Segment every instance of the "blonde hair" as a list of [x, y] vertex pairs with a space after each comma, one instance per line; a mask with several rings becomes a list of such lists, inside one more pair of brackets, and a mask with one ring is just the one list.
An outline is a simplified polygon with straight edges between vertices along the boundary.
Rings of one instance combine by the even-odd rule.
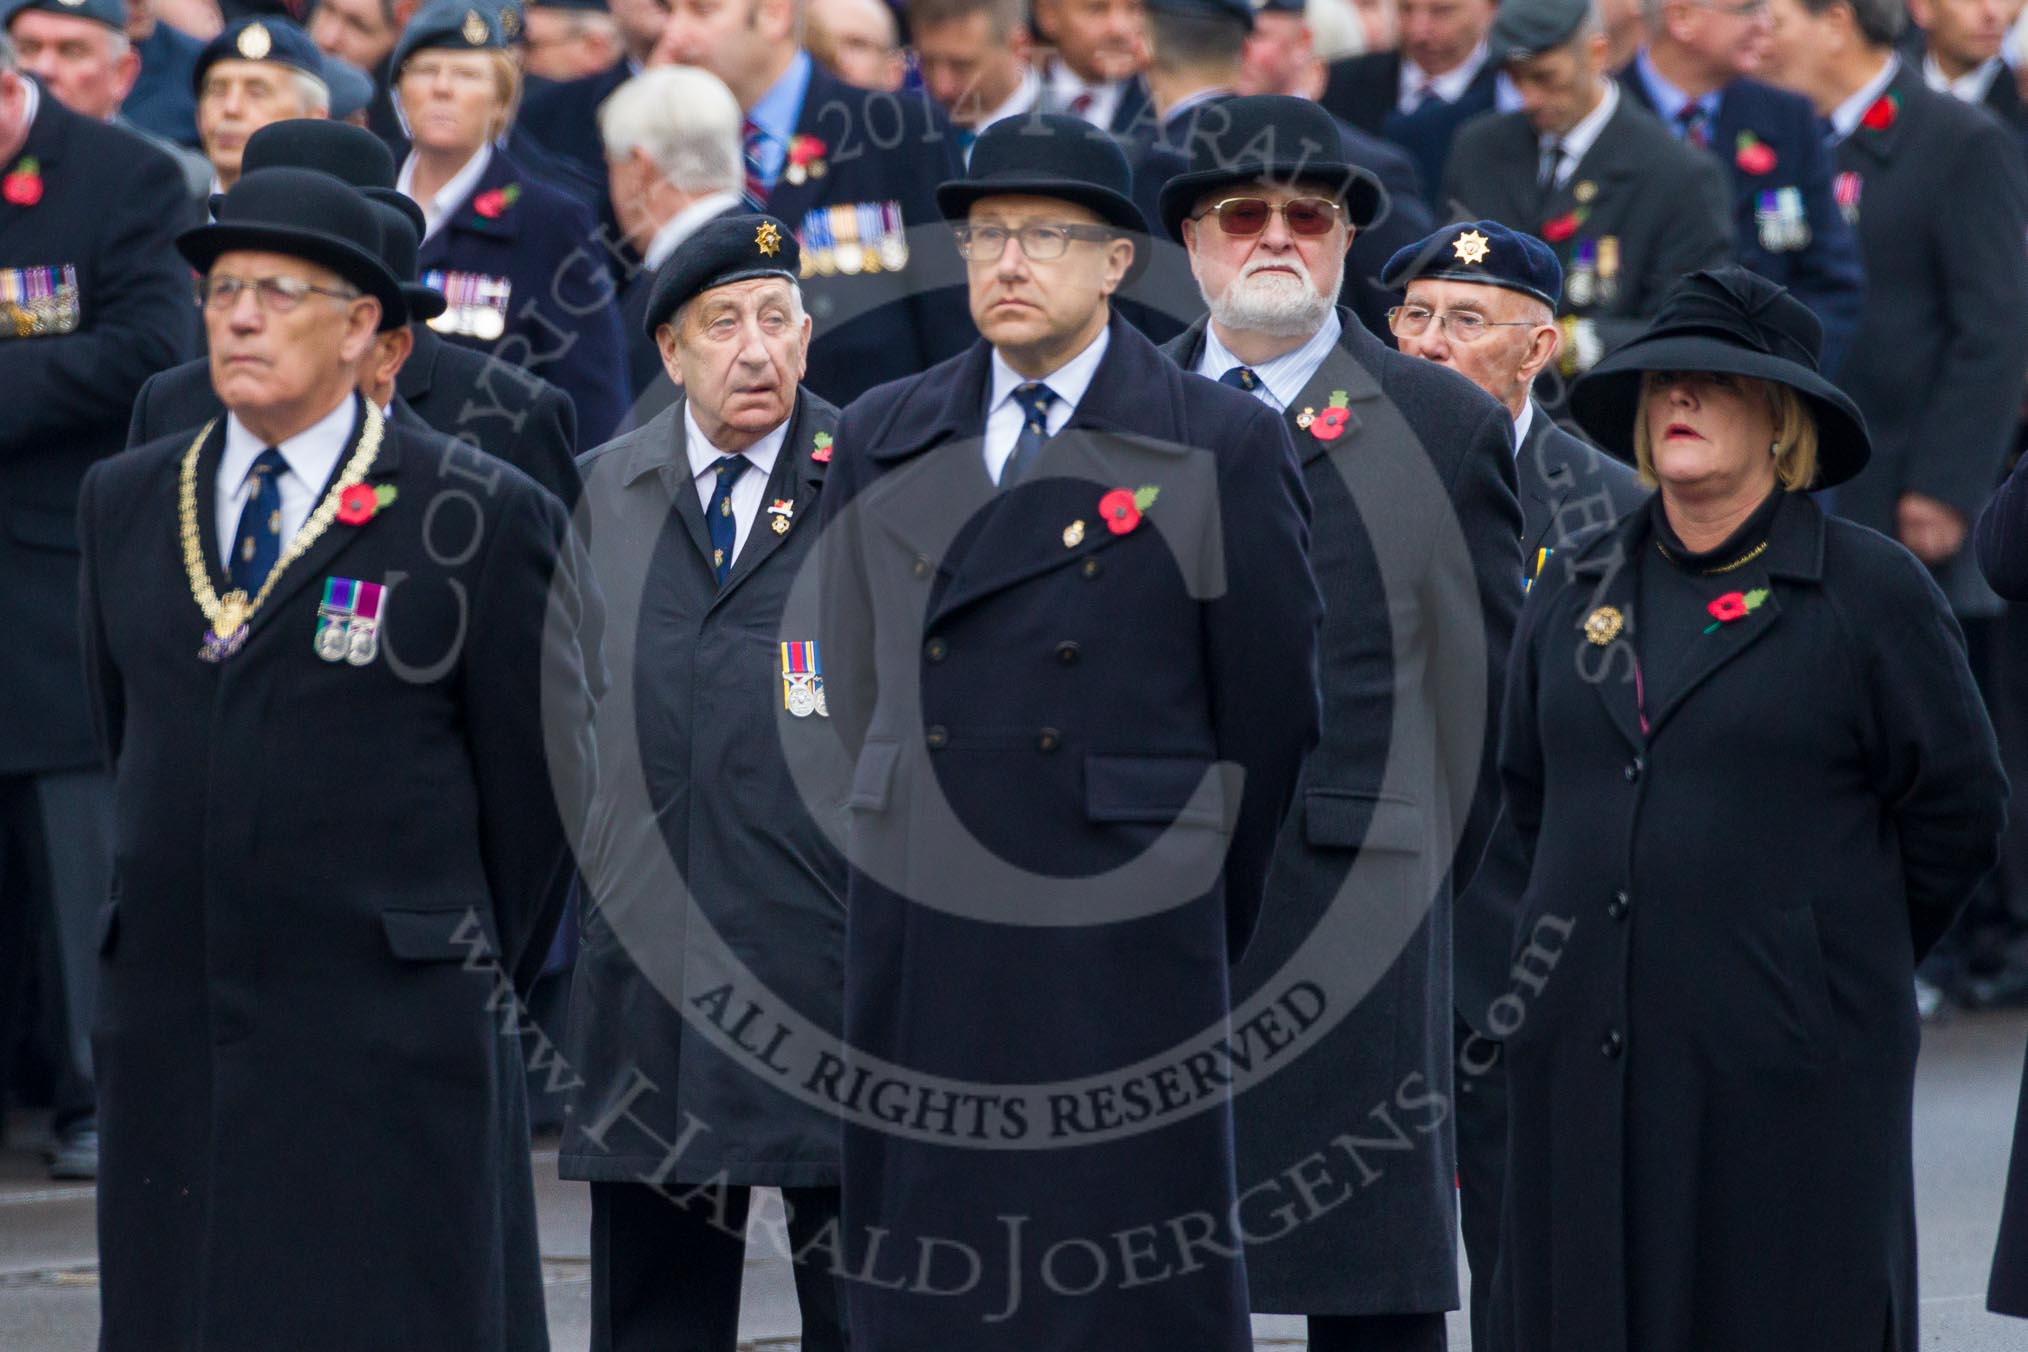
[[[1791, 387], [1772, 381], [1752, 380], [1761, 389], [1776, 429], [1772, 445], [1777, 479], [1785, 491], [1803, 491], [1811, 487], [1817, 478], [1819, 433], [1814, 415], [1807, 401]], [[1659, 482], [1653, 466], [1652, 443], [1645, 411], [1649, 397], [1660, 384], [1660, 372], [1642, 372], [1634, 430], [1634, 446], [1638, 476], [1643, 487], [1656, 488]]]

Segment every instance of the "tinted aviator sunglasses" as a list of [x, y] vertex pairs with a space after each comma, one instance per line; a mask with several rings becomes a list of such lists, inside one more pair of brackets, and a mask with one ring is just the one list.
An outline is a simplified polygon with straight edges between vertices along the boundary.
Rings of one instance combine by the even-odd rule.
[[1221, 231], [1232, 236], [1250, 236], [1259, 234], [1266, 229], [1270, 217], [1277, 212], [1282, 215], [1289, 230], [1293, 235], [1313, 237], [1328, 234], [1341, 217], [1343, 205], [1336, 201], [1319, 197], [1296, 198], [1284, 203], [1271, 203], [1258, 197], [1234, 197], [1215, 202], [1190, 218], [1198, 221], [1207, 216], [1216, 216]]

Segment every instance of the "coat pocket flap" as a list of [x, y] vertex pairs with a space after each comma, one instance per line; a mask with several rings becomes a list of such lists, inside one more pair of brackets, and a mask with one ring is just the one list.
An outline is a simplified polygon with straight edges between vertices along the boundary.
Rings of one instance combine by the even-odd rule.
[[849, 808], [872, 811], [884, 811], [888, 805], [891, 782], [900, 747], [898, 742], [886, 740], [868, 740], [862, 748], [854, 769], [848, 804]]
[[1305, 791], [1305, 837], [1309, 844], [1323, 847], [1420, 853], [1424, 843], [1424, 821], [1414, 802], [1373, 793], [1314, 788]]
[[27, 546], [75, 553], [81, 551], [76, 520], [74, 513], [30, 507], [17, 507], [6, 514], [6, 528], [9, 536]]
[[1089, 755], [1085, 763], [1087, 820], [1096, 823], [1172, 824], [1227, 829], [1224, 787], [1220, 778], [1213, 774], [1202, 796], [1196, 792], [1214, 763], [1193, 757], [1152, 757]]
[[450, 910], [382, 910], [381, 921], [390, 950], [399, 959], [412, 962], [463, 961], [470, 958], [498, 957], [498, 946], [490, 926], [474, 908]]

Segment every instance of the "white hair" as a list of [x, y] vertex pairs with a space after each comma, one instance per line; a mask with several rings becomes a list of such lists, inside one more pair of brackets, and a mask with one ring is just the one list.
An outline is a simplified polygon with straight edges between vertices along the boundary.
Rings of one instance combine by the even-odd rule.
[[329, 86], [320, 78], [303, 71], [291, 69], [290, 73], [292, 82], [296, 90], [299, 102], [307, 114], [328, 115], [330, 104]]
[[743, 186], [742, 115], [736, 99], [718, 77], [702, 69], [680, 66], [653, 67], [626, 81], [599, 106], [598, 118], [607, 156], [616, 161], [642, 149], [664, 178], [677, 188], [694, 193], [738, 189]]
[[1328, 62], [1346, 57], [1364, 54], [1368, 45], [1366, 32], [1358, 14], [1348, 0], [1305, 0], [1305, 22], [1311, 33], [1314, 53], [1318, 60]]

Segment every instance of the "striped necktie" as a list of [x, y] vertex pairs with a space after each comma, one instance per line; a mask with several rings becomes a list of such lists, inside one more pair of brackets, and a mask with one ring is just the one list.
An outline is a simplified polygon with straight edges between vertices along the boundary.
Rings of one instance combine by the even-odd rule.
[[761, 153], [768, 139], [767, 135], [750, 117], [743, 121], [743, 152], [745, 187], [747, 194], [757, 206], [765, 206], [768, 197], [769, 185], [761, 157]]

